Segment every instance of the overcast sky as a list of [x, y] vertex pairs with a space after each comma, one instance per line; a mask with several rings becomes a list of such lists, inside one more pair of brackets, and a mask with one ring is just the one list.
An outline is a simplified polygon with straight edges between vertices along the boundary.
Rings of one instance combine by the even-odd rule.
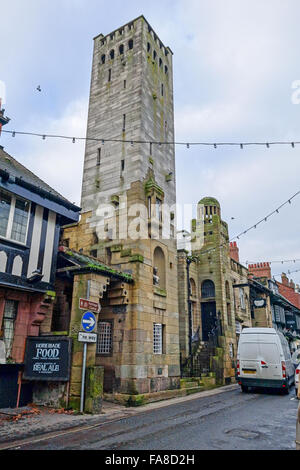
[[[300, 4], [299, 0], [158, 0], [121, 0], [12, 0], [8, 2], [0, 1], [0, 40], [0, 80], [6, 84], [6, 114], [12, 119], [5, 129], [85, 136], [89, 92], [93, 39], [99, 33], [107, 34], [140, 15], [144, 15], [165, 45], [169, 46], [174, 53], [174, 89], [176, 141], [196, 141], [224, 142], [300, 140], [300, 105], [292, 102], [293, 82], [300, 79], [299, 29]], [[182, 204], [195, 203], [206, 195], [218, 198], [222, 208], [222, 218], [229, 223], [230, 239], [265, 216], [300, 189], [300, 146], [293, 147], [205, 148], [196, 147], [188, 149], [176, 147], [177, 180], [177, 201]], [[7, 151], [73, 202], [80, 204], [81, 181], [84, 152], [84, 144], [17, 136], [15, 139], [3, 134], [0, 141]], [[300, 229], [300, 196], [266, 222], [239, 239], [241, 262], [293, 259], [300, 259], [299, 233]], [[300, 262], [288, 264], [272, 263], [272, 274], [300, 269]], [[291, 275], [295, 282], [300, 282], [300, 271]], [[35, 90], [39, 84], [42, 89], [41, 94]]]

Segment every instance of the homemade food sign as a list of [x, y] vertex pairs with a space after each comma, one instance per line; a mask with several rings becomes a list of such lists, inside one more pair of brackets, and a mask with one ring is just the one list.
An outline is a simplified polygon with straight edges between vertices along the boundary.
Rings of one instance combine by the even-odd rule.
[[70, 376], [71, 339], [66, 337], [48, 336], [50, 337], [28, 337], [26, 344], [24, 378], [30, 380], [45, 381], [68, 381]]

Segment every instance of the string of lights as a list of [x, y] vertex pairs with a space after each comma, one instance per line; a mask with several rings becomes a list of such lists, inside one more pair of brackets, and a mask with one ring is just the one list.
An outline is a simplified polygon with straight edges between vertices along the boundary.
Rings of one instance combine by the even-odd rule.
[[192, 146], [206, 146], [215, 148], [226, 146], [236, 146], [242, 148], [249, 146], [264, 146], [267, 148], [277, 145], [291, 146], [293, 148], [300, 143], [300, 141], [280, 141], [258, 142], [187, 142], [142, 140], [111, 139], [103, 138], [80, 137], [52, 134], [18, 131], [14, 131], [1, 129], [3, 133], [11, 134], [13, 138], [17, 135], [24, 135], [40, 137], [44, 140], [47, 138], [54, 138], [70, 140], [74, 143], [77, 141], [95, 141], [103, 144], [111, 142], [128, 143], [132, 145], [137, 144], [164, 145], [173, 145], [184, 146], [188, 149]]
[[248, 232], [253, 229], [256, 229], [258, 225], [262, 223], [263, 222], [267, 222], [268, 219], [273, 215], [280, 212], [278, 211], [287, 204], [291, 204], [291, 202], [294, 198], [300, 194], [300, 190], [299, 190], [292, 196], [278, 207], [273, 211], [267, 215], [250, 227], [244, 231], [240, 233], [231, 239], [230, 241], [232, 241], [236, 239], [239, 239], [240, 237]]
[[[241, 237], [240, 236], [244, 235], [253, 229], [256, 229], [258, 225], [264, 221], [267, 222], [269, 218], [273, 215], [280, 212], [278, 211], [287, 204], [291, 204], [291, 201], [300, 194], [300, 190], [284, 202], [273, 211], [264, 217], [253, 225], [237, 235], [230, 239], [229, 242], [223, 242], [219, 245], [218, 249], [229, 245], [227, 244]], [[213, 247], [201, 252], [198, 256], [204, 255], [214, 251], [218, 248]], [[295, 262], [297, 261], [295, 260], [291, 260]], [[288, 262], [288, 260], [285, 261]]]
[[[270, 264], [270, 265], [274, 263], [282, 263], [280, 264], [287, 263], [293, 263], [300, 262], [300, 259], [290, 259], [288, 260], [278, 260], [264, 261], [266, 262]], [[245, 261], [241, 263], [247, 265], [257, 263], [257, 261]]]
[[[137, 144], [161, 145], [178, 145], [185, 146], [189, 149], [192, 146], [208, 146], [216, 148], [219, 146], [238, 146], [242, 149], [246, 146], [265, 146], [268, 148], [274, 145], [288, 145], [293, 148], [300, 143], [300, 141], [281, 141], [259, 142], [219, 142], [215, 143], [209, 142], [176, 142], [144, 140], [107, 139], [100, 138], [80, 137], [73, 137], [64, 135], [50, 134], [42, 134], [33, 132], [29, 132], [5, 130], [1, 129], [3, 133], [11, 134], [13, 138], [17, 135], [24, 135], [40, 137], [44, 140], [47, 138], [54, 138], [71, 140], [73, 144], [77, 141], [92, 141], [99, 142], [103, 145], [110, 142], [129, 143], [132, 145]], [[279, 210], [287, 204], [290, 204], [293, 199], [300, 194], [300, 190], [292, 196], [273, 211], [267, 215], [250, 227], [240, 233], [229, 240], [231, 242], [246, 234], [251, 230], [257, 228], [257, 226], [263, 222], [267, 222], [270, 217], [276, 213], [279, 213]], [[300, 260], [286, 260], [278, 261], [276, 260], [269, 263], [286, 262], [295, 262]], [[201, 256], [213, 251], [217, 248], [211, 248], [202, 252]], [[227, 245], [227, 243], [220, 244], [220, 248]], [[246, 262], [247, 266], [250, 262]]]
[[[289, 274], [300, 272], [300, 269], [296, 269], [298, 270], [289, 271], [289, 269], [286, 274], [291, 275]], [[278, 274], [273, 275], [273, 277], [277, 277], [282, 275], [282, 273]]]

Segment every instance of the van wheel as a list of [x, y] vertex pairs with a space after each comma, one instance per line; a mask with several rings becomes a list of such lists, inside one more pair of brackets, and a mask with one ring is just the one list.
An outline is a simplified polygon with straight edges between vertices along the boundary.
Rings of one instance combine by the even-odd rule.
[[242, 385], [241, 384], [241, 388], [242, 392], [247, 393], [249, 390], [248, 386]]

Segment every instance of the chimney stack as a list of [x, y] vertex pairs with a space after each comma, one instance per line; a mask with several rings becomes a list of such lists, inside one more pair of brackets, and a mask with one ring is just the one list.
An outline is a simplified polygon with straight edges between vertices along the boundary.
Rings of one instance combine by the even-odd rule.
[[268, 279], [271, 279], [271, 270], [270, 263], [268, 262], [260, 262], [262, 263], [250, 264], [248, 267], [249, 273], [253, 274], [253, 276], [260, 278], [264, 277]]
[[229, 250], [230, 252], [230, 257], [234, 260], [238, 262], [239, 262], [239, 249], [236, 242], [230, 242]]

